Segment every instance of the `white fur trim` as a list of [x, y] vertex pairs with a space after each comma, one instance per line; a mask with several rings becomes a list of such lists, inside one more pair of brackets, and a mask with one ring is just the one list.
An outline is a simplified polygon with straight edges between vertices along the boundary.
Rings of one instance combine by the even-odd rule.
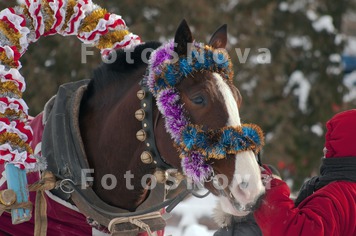
[[224, 211], [221, 206], [220, 202], [218, 202], [217, 206], [214, 208], [213, 213], [213, 218], [215, 222], [218, 226], [222, 228], [222, 227], [226, 227], [230, 225], [231, 225], [232, 219], [233, 216], [225, 212]]

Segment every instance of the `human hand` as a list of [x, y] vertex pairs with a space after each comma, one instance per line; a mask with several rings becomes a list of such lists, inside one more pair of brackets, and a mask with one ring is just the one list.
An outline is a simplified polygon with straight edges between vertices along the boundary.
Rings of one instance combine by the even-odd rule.
[[262, 182], [266, 189], [269, 189], [271, 187], [270, 183], [273, 178], [273, 174], [270, 168], [265, 164], [261, 165], [263, 166], [260, 166]]

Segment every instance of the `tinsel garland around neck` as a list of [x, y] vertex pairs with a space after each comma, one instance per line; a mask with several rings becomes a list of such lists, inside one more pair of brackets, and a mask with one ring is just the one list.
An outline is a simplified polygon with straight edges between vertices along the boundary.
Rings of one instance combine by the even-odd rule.
[[186, 176], [196, 183], [201, 183], [209, 179], [213, 171], [212, 166], [208, 163], [209, 159], [220, 159], [225, 158], [227, 154], [236, 154], [243, 151], [251, 150], [257, 153], [261, 148], [264, 142], [263, 132], [257, 125], [251, 124], [244, 124], [239, 127], [226, 127], [216, 130], [203, 130], [202, 126], [191, 124], [185, 115], [186, 113], [180, 99], [180, 95], [176, 87], [182, 80], [192, 73], [200, 71], [207, 71], [219, 73], [225, 81], [232, 81], [233, 75], [232, 65], [229, 56], [224, 49], [214, 49], [210, 46], [195, 42], [192, 45], [186, 56], [179, 56], [175, 54], [173, 40], [156, 49], [152, 54], [149, 63], [147, 81], [147, 85], [152, 93], [156, 98], [158, 108], [165, 119], [165, 126], [175, 143], [180, 153], [182, 167]]

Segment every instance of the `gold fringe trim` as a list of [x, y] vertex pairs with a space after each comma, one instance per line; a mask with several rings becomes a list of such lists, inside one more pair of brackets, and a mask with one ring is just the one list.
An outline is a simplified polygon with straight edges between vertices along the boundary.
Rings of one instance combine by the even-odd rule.
[[3, 51], [4, 52], [0, 52], [0, 64], [9, 66], [9, 67], [13, 68], [17, 68], [17, 66], [14, 60], [12, 59], [14, 58], [8, 58], [5, 52]]
[[260, 141], [260, 145], [255, 146], [254, 149], [255, 147], [255, 152], [258, 153], [259, 153], [264, 145], [265, 145], [264, 134], [263, 130], [257, 125], [255, 124], [243, 124], [243, 126], [252, 128], [253, 129], [257, 131], [257, 135], [259, 136]]
[[26, 150], [29, 154], [33, 154], [33, 151], [29, 144], [22, 140], [18, 135], [14, 133], [5, 132], [1, 134], [0, 135], [0, 144], [4, 144], [7, 143], [11, 145], [11, 146], [15, 148], [17, 147], [21, 149]]
[[22, 97], [22, 93], [18, 88], [16, 84], [12, 81], [8, 81], [4, 82], [0, 82], [0, 94], [4, 94], [11, 93], [15, 95], [19, 98]]
[[3, 21], [0, 21], [0, 30], [9, 40], [12, 44], [13, 45], [19, 50], [21, 49], [19, 41], [22, 36], [19, 32], [17, 32], [8, 25], [9, 24]]
[[98, 43], [97, 48], [99, 49], [112, 48], [114, 44], [114, 43], [122, 41], [127, 34], [131, 33], [127, 30], [116, 30], [118, 31], [109, 32], [106, 34], [101, 36]]
[[25, 119], [27, 115], [21, 110], [20, 110], [16, 112], [15, 110], [10, 109], [6, 109], [5, 113], [0, 114], [0, 118], [8, 118], [10, 120], [21, 120]]
[[[253, 129], [256, 131], [260, 141], [260, 142], [259, 146], [250, 139], [250, 145], [247, 147], [243, 148], [239, 150], [226, 150], [226, 154], [234, 155], [235, 155], [244, 151], [253, 150], [256, 154], [260, 152], [260, 151], [264, 145], [264, 135], [262, 130], [258, 125], [254, 124], [242, 124], [242, 126], [238, 126], [233, 128], [239, 133], [242, 133], [242, 128], [244, 127], [248, 127]], [[194, 151], [196, 151], [206, 157], [206, 160], [214, 159], [218, 159], [217, 160], [226, 158], [225, 154], [220, 154], [214, 149], [210, 150], [209, 153], [205, 149], [201, 148], [194, 147]], [[216, 135], [220, 136], [222, 132], [227, 129], [230, 129], [230, 127], [224, 127], [217, 133], [212, 132], [207, 134], [209, 140], [214, 140]], [[178, 152], [182, 153], [183, 151], [187, 152], [191, 151], [181, 142], [178, 146], [177, 144], [174, 145]], [[199, 125], [192, 125], [197, 131], [201, 130], [201, 126]], [[179, 158], [184, 158], [185, 156], [186, 155], [180, 154]]]
[[205, 45], [204, 48], [205, 50], [212, 51], [215, 53], [219, 53], [224, 54], [224, 57], [228, 59], [229, 65], [228, 67], [229, 71], [228, 77], [230, 82], [233, 82], [234, 71], [233, 70], [233, 65], [231, 61], [231, 59], [229, 55], [225, 49], [216, 48], [218, 49], [216, 49], [209, 45]]
[[44, 17], [45, 25], [45, 33], [49, 31], [52, 27], [54, 23], [55, 19], [54, 15], [54, 11], [51, 9], [49, 4], [47, 0], [42, 0], [42, 7], [47, 16], [48, 17]]
[[98, 23], [100, 19], [104, 18], [105, 14], [107, 14], [107, 10], [102, 8], [100, 8], [95, 10], [89, 15], [84, 18], [80, 29], [79, 30], [80, 34], [82, 32], [90, 32], [94, 30]]
[[[34, 31], [35, 29], [32, 17], [31, 17], [27, 7], [26, 5], [23, 5], [19, 6], [23, 9], [23, 13], [26, 19], [26, 25], [29, 29], [30, 28], [31, 31]], [[30, 24], [29, 26], [28, 24], [28, 20]]]
[[61, 30], [63, 31], [69, 26], [67, 25], [71, 17], [74, 13], [74, 7], [76, 6], [77, 2], [74, 0], [68, 0], [67, 5], [65, 19], [64, 23]]
[[[218, 159], [217, 160], [226, 158], [226, 155], [219, 154], [213, 153], [206, 154], [208, 153], [203, 149], [196, 149], [194, 150], [200, 153], [204, 156], [206, 156], [206, 160], [214, 159]], [[181, 154], [179, 157], [182, 159], [186, 157], [186, 155]]]
[[207, 160], [213, 159], [220, 160], [226, 158], [226, 155], [213, 153], [209, 153], [207, 156]]

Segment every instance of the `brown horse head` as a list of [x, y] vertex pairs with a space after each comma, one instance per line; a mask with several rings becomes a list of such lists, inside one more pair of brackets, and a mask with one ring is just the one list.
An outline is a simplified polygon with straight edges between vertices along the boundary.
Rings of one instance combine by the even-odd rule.
[[[212, 71], [201, 69], [190, 74], [177, 85], [181, 100], [190, 123], [201, 126], [203, 130], [216, 130], [226, 127], [241, 127], [239, 111], [239, 106], [241, 103], [241, 97], [239, 91], [233, 84], [231, 80], [226, 80], [219, 71]], [[226, 154], [224, 157], [215, 159], [211, 158], [207, 160], [213, 170], [209, 178], [214, 181], [205, 181], [205, 186], [213, 193], [221, 197], [220, 206], [227, 213], [239, 216], [246, 215], [253, 207], [259, 198], [264, 192], [264, 188], [261, 181], [260, 169], [256, 160], [254, 150], [246, 150], [232, 154]], [[184, 20], [177, 30], [174, 41], [176, 45], [175, 50], [179, 58], [187, 56], [187, 52], [193, 51], [194, 41], [188, 26]], [[208, 46], [217, 52], [225, 48], [227, 41], [227, 36], [226, 25], [223, 25], [214, 33], [209, 42]], [[162, 155], [168, 157], [168, 162], [173, 163], [180, 168], [173, 154], [172, 147], [164, 144], [166, 139], [158, 140], [157, 144]], [[159, 125], [157, 129], [160, 133], [157, 137], [162, 136], [167, 127], [167, 123], [163, 126], [164, 120], [160, 119]]]
[[[95, 72], [81, 105], [80, 120], [81, 131], [89, 163], [94, 169], [94, 190], [102, 200], [112, 205], [132, 210], [142, 203], [150, 192], [142, 186], [142, 179], [145, 175], [155, 173], [157, 166], [157, 161], [142, 163], [141, 158], [143, 153], [151, 150], [153, 140], [164, 165], [185, 173], [192, 182], [204, 183], [209, 190], [221, 197], [220, 205], [225, 212], [235, 215], [245, 215], [264, 192], [259, 168], [255, 155], [262, 141], [259, 132], [255, 126], [245, 126], [240, 122], [239, 108], [241, 97], [239, 92], [232, 82], [232, 71], [231, 62], [225, 50], [227, 39], [226, 26], [224, 25], [215, 32], [207, 45], [195, 42], [187, 24], [184, 20], [177, 29], [174, 40], [166, 44], [150, 43], [143, 44], [128, 52], [119, 51], [113, 63], [100, 66]], [[153, 94], [155, 103], [151, 104], [142, 103], [136, 96], [137, 91], [141, 90], [141, 84], [147, 88], [146, 93]], [[153, 124], [142, 123], [133, 118], [138, 109], [145, 109], [150, 105], [154, 106], [151, 111], [145, 110], [146, 117], [151, 116]], [[102, 179], [108, 174], [115, 176], [118, 181], [114, 189], [104, 189]], [[151, 138], [148, 142], [144, 137], [141, 141], [136, 139], [137, 130], [152, 125], [153, 133], [140, 133]], [[129, 187], [127, 176], [128, 171], [133, 177], [129, 179]], [[149, 64], [145, 63], [149, 56]]]

